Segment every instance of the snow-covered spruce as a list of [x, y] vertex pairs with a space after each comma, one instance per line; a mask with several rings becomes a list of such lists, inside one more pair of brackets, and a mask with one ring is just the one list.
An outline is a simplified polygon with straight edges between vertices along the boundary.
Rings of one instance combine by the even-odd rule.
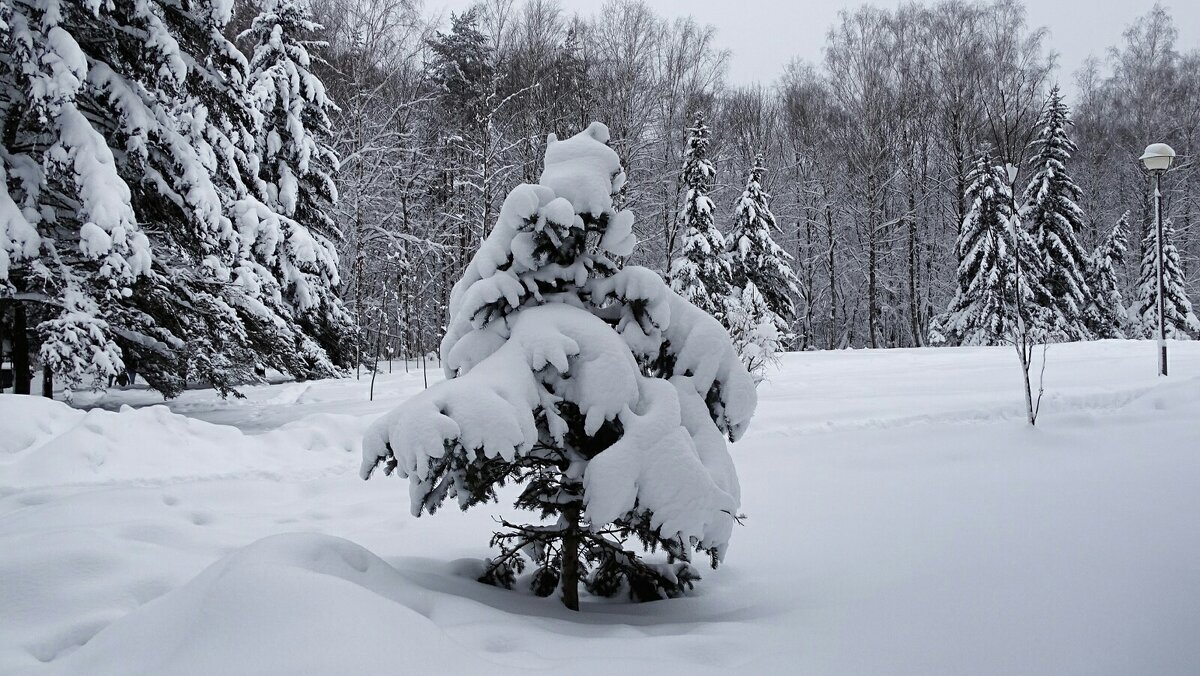
[[763, 190], [761, 182], [765, 169], [762, 156], [758, 155], [749, 175], [746, 187], [736, 202], [733, 225], [726, 240], [734, 289], [727, 312], [726, 323], [744, 361], [754, 371], [761, 374], [763, 367], [776, 359], [775, 355], [788, 336], [791, 323], [795, 316], [794, 296], [798, 295], [798, 280], [789, 262], [792, 257], [776, 244], [771, 233], [778, 227], [768, 204], [770, 196]]
[[249, 66], [248, 84], [256, 114], [257, 168], [263, 202], [279, 215], [273, 240], [253, 250], [282, 283], [286, 297], [308, 334], [315, 336], [324, 351], [336, 355], [352, 330], [352, 322], [334, 291], [339, 281], [334, 241], [342, 238], [331, 214], [338, 198], [334, 177], [340, 162], [328, 142], [331, 134], [329, 114], [338, 109], [326, 94], [324, 85], [311, 69], [310, 48], [325, 46], [322, 42], [304, 39], [324, 28], [312, 20], [308, 9], [294, 0], [263, 0], [259, 13], [241, 37], [255, 44]]
[[727, 323], [731, 339], [741, 360], [758, 382], [764, 378], [767, 366], [778, 363], [786, 335], [781, 327], [780, 317], [768, 307], [767, 302], [754, 283], [748, 280], [738, 296], [732, 297], [727, 302]]
[[[542, 521], [530, 524], [505, 523], [492, 539], [500, 554], [487, 562], [481, 581], [512, 588], [531, 563], [533, 571], [521, 581], [542, 597], [561, 589], [565, 605], [577, 609], [579, 581], [594, 595], [611, 596], [625, 592], [638, 601], [676, 596], [699, 578], [691, 563], [692, 549], [705, 553], [714, 567], [723, 558], [740, 502], [738, 480], [725, 443], [744, 433], [756, 404], [755, 386], [718, 321], [672, 292], [655, 272], [639, 267], [618, 268], [612, 258], [627, 256], [634, 249], [633, 213], [613, 210], [612, 197], [626, 179], [604, 125], [595, 122], [583, 132], [563, 142], [550, 135], [540, 184], [520, 184], [507, 196], [494, 228], [452, 292], [450, 325], [440, 348], [449, 380], [428, 389], [377, 421], [364, 438], [362, 476], [367, 479], [377, 467], [409, 479], [412, 513], [433, 512], [449, 497], [464, 509], [496, 498], [496, 487], [510, 481], [524, 486], [515, 506], [536, 512]], [[655, 562], [636, 551], [639, 545], [665, 554]]]
[[959, 289], [945, 312], [930, 321], [929, 338], [932, 345], [993, 345], [1009, 342], [1022, 325], [1033, 336], [1044, 336], [1047, 319], [1048, 293], [1039, 280], [1043, 277], [1041, 259], [1037, 254], [1036, 244], [1013, 212], [1012, 194], [1005, 172], [985, 149], [976, 160], [968, 176], [967, 197], [972, 203], [960, 229], [957, 247], [960, 262], [958, 270]]
[[1039, 122], [1039, 136], [1031, 144], [1033, 151], [1029, 164], [1034, 173], [1026, 189], [1021, 215], [1025, 227], [1030, 230], [1042, 260], [1041, 283], [1050, 294], [1045, 297], [1047, 322], [1046, 328], [1055, 339], [1079, 340], [1093, 337], [1088, 325], [1097, 323], [1097, 318], [1089, 318], [1086, 313], [1093, 301], [1093, 293], [1087, 281], [1087, 255], [1076, 236], [1084, 225], [1084, 214], [1077, 204], [1082, 194], [1065, 167], [1076, 147], [1067, 134], [1071, 114], [1056, 85], [1051, 91], [1044, 112]]
[[0, 125], [5, 131], [0, 204], [0, 297], [18, 301], [30, 323], [28, 333], [46, 365], [70, 381], [102, 379], [130, 366], [164, 394], [176, 394], [188, 380], [206, 382], [226, 392], [239, 383], [255, 379], [256, 366], [271, 366], [300, 377], [334, 373], [327, 355], [295, 326], [278, 277], [265, 262], [280, 243], [298, 244], [276, 213], [260, 204], [255, 184], [252, 112], [246, 105], [245, 59], [223, 35], [232, 3], [214, 0], [130, 3], [48, 3], [41, 0], [18, 0], [0, 5]]
[[[1200, 321], [1194, 311], [1184, 286], [1185, 278], [1179, 253], [1174, 243], [1175, 235], [1172, 222], [1168, 220], [1163, 224], [1164, 332], [1167, 338], [1182, 340], [1200, 337]], [[1130, 312], [1130, 335], [1138, 337], [1153, 338], [1158, 336], [1158, 306], [1157, 239], [1155, 230], [1151, 229], [1142, 242], [1143, 256], [1141, 262], [1136, 298]]]
[[250, 40], [255, 45], [249, 66], [248, 85], [261, 118], [258, 128], [260, 175], [266, 187], [265, 202], [279, 212], [302, 223], [325, 236], [336, 236], [336, 227], [328, 212], [337, 195], [332, 175], [338, 168], [337, 156], [327, 143], [330, 132], [329, 113], [337, 109], [326, 95], [324, 84], [312, 73], [309, 49], [325, 44], [303, 39], [323, 28], [311, 20], [309, 11], [295, 0], [264, 0], [260, 12], [240, 38]]
[[709, 196], [715, 177], [715, 168], [708, 156], [710, 133], [702, 112], [695, 114], [693, 126], [688, 129], [689, 135], [682, 173], [682, 181], [686, 190], [679, 235], [683, 242], [671, 263], [668, 276], [671, 288], [687, 301], [725, 322], [726, 304], [732, 292], [732, 275], [724, 238], [714, 222], [713, 203]]
[[1107, 237], [1094, 250], [1088, 261], [1088, 281], [1094, 298], [1086, 314], [1092, 335], [1098, 338], [1126, 338], [1124, 327], [1129, 319], [1119, 287], [1116, 270], [1116, 266], [1124, 264], [1127, 248], [1129, 227], [1128, 223], [1129, 213], [1125, 212], [1120, 218]]

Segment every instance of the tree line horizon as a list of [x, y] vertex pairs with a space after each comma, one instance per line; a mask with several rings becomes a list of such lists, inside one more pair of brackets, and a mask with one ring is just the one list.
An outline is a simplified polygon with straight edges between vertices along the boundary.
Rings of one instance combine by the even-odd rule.
[[[274, 0], [273, 9], [294, 5], [283, 49], [253, 25], [264, 9], [250, 0], [192, 0], [174, 15], [155, 3], [176, 43], [159, 41], [139, 4], [98, 7], [122, 51], [112, 52], [83, 7], [58, 18], [33, 0], [12, 5], [26, 16], [56, 18], [79, 38], [92, 73], [75, 100], [115, 154], [119, 176], [131, 187], [125, 218], [150, 236], [146, 251], [135, 235], [114, 292], [80, 282], [102, 271], [95, 248], [127, 246], [123, 240], [76, 235], [82, 258], [59, 261], [55, 274], [30, 262], [28, 239], [7, 243], [3, 316], [4, 335], [27, 337], [32, 355], [66, 377], [136, 364], [168, 395], [192, 382], [212, 383], [228, 393], [270, 367], [303, 379], [437, 352], [452, 286], [492, 226], [504, 195], [517, 184], [537, 182], [547, 133], [565, 139], [601, 120], [629, 177], [616, 206], [636, 212], [639, 245], [627, 261], [667, 275], [684, 248], [687, 138], [695, 113], [708, 121], [712, 222], [724, 232], [747, 210], [743, 194], [753, 173], [756, 204], [769, 205], [774, 240], [790, 257], [789, 349], [928, 346], [931, 323], [961, 292], [959, 239], [974, 205], [970, 178], [985, 147], [998, 167], [1017, 167], [1019, 191], [1033, 178], [1038, 125], [1058, 79], [1050, 33], [1029, 23], [1018, 0], [945, 1], [843, 10], [827, 35], [820, 64], [795, 60], [753, 85], [734, 86], [725, 77], [731, 53], [714, 44], [719, 28], [685, 16], [664, 18], [640, 0], [609, 0], [595, 15], [574, 14], [555, 0], [487, 0], [443, 23], [414, 0]], [[1063, 159], [1079, 213], [1071, 232], [1088, 256], [1105, 246], [1125, 213], [1131, 251], [1101, 272], [1128, 307], [1136, 300], [1153, 213], [1148, 174], [1136, 159], [1147, 143], [1166, 142], [1180, 155], [1163, 180], [1164, 212], [1171, 221], [1182, 300], [1198, 293], [1200, 175], [1192, 158], [1200, 135], [1200, 49], [1181, 46], [1168, 9], [1158, 5], [1126, 28], [1121, 42], [1075, 71], [1062, 129], [1072, 148]], [[104, 121], [123, 120], [110, 72], [142, 85], [159, 101], [202, 102], [204, 117], [177, 105], [159, 122], [180, 127], [191, 148], [176, 144], [145, 160], [165, 178], [154, 193], [130, 140], [131, 129], [157, 150], [162, 137]], [[4, 97], [9, 148], [43, 162], [56, 132], [21, 112], [36, 89], [17, 57], [0, 68], [15, 93]], [[289, 63], [309, 107], [298, 127], [257, 93], [254, 113], [236, 94], [276, 66]], [[183, 163], [160, 164], [172, 152], [202, 163], [217, 203], [192, 205]], [[54, 210], [58, 225], [85, 220], [74, 195], [23, 211], [31, 219]], [[14, 160], [4, 174], [13, 200], [33, 199], [24, 165]], [[10, 30], [4, 36], [18, 58], [30, 45]], [[249, 123], [277, 112], [277, 133]], [[225, 278], [256, 279], [232, 296]], [[182, 87], [178, 67], [205, 74]], [[323, 158], [315, 175], [300, 156]], [[1144, 335], [1136, 325], [1122, 323], [1121, 335]]]

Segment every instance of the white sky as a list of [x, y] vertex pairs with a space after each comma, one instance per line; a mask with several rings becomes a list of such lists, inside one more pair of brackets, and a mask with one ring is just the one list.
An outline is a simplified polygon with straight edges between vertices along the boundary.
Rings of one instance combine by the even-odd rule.
[[[689, 14], [718, 28], [718, 44], [732, 51], [729, 75], [732, 83], [772, 82], [790, 59], [797, 56], [814, 63], [822, 60], [825, 35], [840, 10], [865, 4], [892, 7], [902, 4], [896, 0], [879, 0], [869, 3], [850, 0], [647, 0], [659, 14], [670, 17]], [[1064, 86], [1071, 88], [1072, 75], [1087, 56], [1094, 54], [1103, 58], [1108, 47], [1118, 44], [1123, 29], [1153, 6], [1155, 0], [1026, 0], [1029, 22], [1032, 26], [1045, 26], [1051, 31], [1050, 46], [1060, 54], [1059, 76]], [[1165, 4], [1175, 19], [1179, 34], [1178, 46], [1183, 51], [1200, 46], [1200, 3], [1195, 0], [1168, 0]], [[568, 11], [588, 15], [596, 13], [604, 0], [560, 0]], [[471, 0], [426, 0], [428, 9], [458, 12], [471, 4]]]

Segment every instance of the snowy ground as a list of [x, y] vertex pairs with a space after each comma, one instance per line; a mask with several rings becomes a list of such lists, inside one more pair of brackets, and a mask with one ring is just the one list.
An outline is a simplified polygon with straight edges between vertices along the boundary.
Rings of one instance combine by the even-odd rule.
[[469, 579], [501, 506], [411, 518], [405, 484], [383, 476], [365, 484], [357, 476], [359, 435], [374, 418], [423, 386], [420, 373], [381, 376], [375, 402], [366, 402], [366, 379], [250, 387], [244, 400], [221, 401], [208, 391], [187, 392], [164, 409], [147, 392], [120, 392], [94, 402], [110, 410], [77, 411], [39, 398], [0, 396], [0, 674], [731, 673], [894, 674], [1196, 674], [1200, 662], [1200, 344], [1172, 344], [1172, 377], [1158, 379], [1151, 343], [1107, 342], [1050, 347], [1042, 418], [1036, 430], [1024, 426], [1015, 354], [1005, 348], [859, 351], [791, 355], [760, 391], [760, 410], [746, 439], [734, 446], [748, 519], [735, 533], [725, 567], [709, 573], [688, 598], [643, 605], [589, 601], [580, 615], [567, 612], [556, 601], [485, 587]]

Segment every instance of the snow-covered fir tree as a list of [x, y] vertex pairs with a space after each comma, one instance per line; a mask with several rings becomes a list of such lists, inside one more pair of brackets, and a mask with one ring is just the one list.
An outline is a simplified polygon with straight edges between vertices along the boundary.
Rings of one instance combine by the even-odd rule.
[[312, 20], [308, 9], [295, 0], [263, 0], [258, 15], [240, 37], [254, 45], [249, 65], [248, 84], [256, 110], [258, 176], [264, 204], [286, 218], [280, 220], [282, 240], [263, 261], [283, 283], [288, 300], [296, 310], [297, 317], [327, 352], [336, 354], [347, 342], [352, 325], [334, 290], [339, 282], [334, 241], [342, 237], [331, 214], [338, 198], [334, 177], [340, 162], [330, 145], [330, 113], [336, 110], [320, 79], [313, 73], [311, 49], [325, 45], [310, 38], [324, 28]]
[[670, 285], [673, 290], [691, 303], [724, 322], [727, 312], [725, 307], [732, 292], [731, 269], [724, 238], [715, 224], [712, 201], [709, 196], [715, 179], [715, 168], [709, 157], [710, 132], [702, 113], [697, 112], [690, 128], [681, 179], [685, 189], [685, 201], [682, 209], [679, 230], [680, 246], [670, 265], [669, 274]]
[[1128, 316], [1117, 278], [1116, 267], [1124, 264], [1129, 232], [1129, 213], [1125, 212], [1120, 218], [1109, 234], [1094, 250], [1088, 261], [1088, 281], [1094, 298], [1086, 314], [1092, 335], [1098, 338], [1124, 338]]
[[[260, 262], [285, 238], [284, 219], [257, 199], [252, 112], [247, 105], [244, 56], [221, 34], [230, 17], [231, 3], [202, 0], [59, 4], [42, 0], [20, 0], [0, 4], [0, 125], [5, 136], [2, 163], [0, 296], [21, 304], [26, 325], [15, 329], [29, 337], [42, 365], [72, 381], [98, 380], [132, 368], [167, 396], [179, 392], [188, 380], [201, 381], [225, 391], [256, 378], [256, 368], [273, 367], [301, 378], [335, 372], [325, 352], [295, 326], [278, 277]], [[336, 259], [320, 261], [335, 271]]]
[[929, 343], [936, 345], [993, 345], [1012, 341], [1016, 332], [1024, 328], [1032, 334], [1044, 338], [1049, 317], [1047, 291], [1041, 284], [1043, 263], [1033, 239], [1013, 213], [1012, 192], [1004, 169], [994, 161], [989, 151], [985, 150], [976, 160], [968, 176], [967, 196], [971, 206], [961, 226], [957, 246], [960, 263], [958, 269], [959, 288], [946, 311], [930, 320]]
[[[525, 583], [541, 597], [561, 590], [564, 604], [577, 610], [579, 582], [592, 594], [648, 600], [679, 595], [699, 579], [691, 557], [698, 550], [716, 567], [725, 553], [740, 501], [737, 477], [725, 443], [744, 433], [756, 404], [754, 382], [738, 359], [721, 324], [670, 290], [659, 275], [642, 267], [619, 268], [616, 261], [634, 251], [633, 213], [613, 210], [612, 196], [626, 180], [617, 155], [607, 146], [608, 128], [597, 122], [569, 140], [549, 139], [540, 183], [519, 185], [508, 194], [494, 228], [451, 293], [451, 320], [440, 348], [448, 379], [422, 392], [375, 423], [364, 438], [362, 475], [367, 479], [377, 467], [408, 478], [412, 513], [433, 512], [449, 497], [463, 509], [497, 499], [496, 487], [511, 481], [523, 486], [515, 506], [534, 512], [540, 520], [527, 525], [505, 521], [492, 540], [500, 554], [486, 562], [480, 580], [507, 587]], [[652, 559], [637, 551], [639, 546], [662, 553]]]
[[762, 380], [769, 365], [777, 363], [787, 335], [784, 331], [780, 317], [770, 309], [766, 300], [752, 281], [747, 281], [744, 287], [735, 290], [738, 295], [730, 298], [726, 305], [727, 315], [726, 322], [730, 337], [742, 361], [758, 382]]
[[[746, 188], [736, 201], [733, 224], [726, 240], [735, 297], [745, 306], [739, 311], [745, 315], [761, 315], [760, 307], [766, 311], [764, 317], [774, 324], [777, 336], [775, 345], [786, 338], [795, 315], [794, 296], [798, 294], [798, 280], [790, 264], [791, 256], [775, 243], [771, 232], [778, 227], [769, 206], [770, 195], [764, 191], [761, 182], [765, 169], [762, 156], [758, 155], [748, 177]], [[752, 341], [734, 334], [735, 343], [756, 344], [761, 349], [770, 343], [762, 343], [762, 336]], [[732, 318], [726, 322], [732, 334], [736, 327]], [[754, 362], [762, 362], [762, 356], [754, 356]], [[761, 297], [761, 303], [754, 300], [755, 296]], [[750, 322], [757, 327], [759, 322]]]
[[1056, 85], [1050, 93], [1038, 125], [1038, 137], [1031, 144], [1033, 151], [1028, 164], [1034, 173], [1025, 191], [1021, 216], [1025, 225], [1031, 232], [1043, 261], [1041, 282], [1048, 292], [1050, 328], [1055, 336], [1070, 340], [1088, 339], [1092, 336], [1089, 325], [1098, 322], [1096, 318], [1087, 318], [1087, 310], [1093, 303], [1092, 292], [1087, 279], [1087, 255], [1076, 235], [1083, 228], [1084, 216], [1077, 203], [1082, 193], [1069, 174], [1066, 165], [1076, 147], [1068, 135], [1070, 112]]
[[339, 160], [328, 144], [330, 129], [329, 113], [337, 109], [326, 95], [324, 84], [312, 73], [310, 49], [324, 43], [305, 39], [323, 28], [312, 21], [308, 10], [295, 0], [262, 0], [262, 6], [251, 27], [240, 36], [254, 45], [249, 65], [248, 85], [261, 118], [258, 127], [260, 174], [265, 188], [264, 202], [279, 212], [326, 236], [337, 236], [330, 210], [337, 197], [333, 176]]
[[[1168, 219], [1163, 225], [1164, 332], [1167, 338], [1181, 340], [1200, 337], [1200, 321], [1195, 313], [1185, 288], [1185, 276], [1178, 250], [1174, 243], [1175, 235], [1172, 222]], [[1130, 311], [1130, 335], [1145, 338], [1155, 338], [1158, 334], [1158, 287], [1157, 264], [1157, 239], [1155, 230], [1151, 229], [1142, 243], [1143, 254], [1137, 288], [1137, 297]]]

